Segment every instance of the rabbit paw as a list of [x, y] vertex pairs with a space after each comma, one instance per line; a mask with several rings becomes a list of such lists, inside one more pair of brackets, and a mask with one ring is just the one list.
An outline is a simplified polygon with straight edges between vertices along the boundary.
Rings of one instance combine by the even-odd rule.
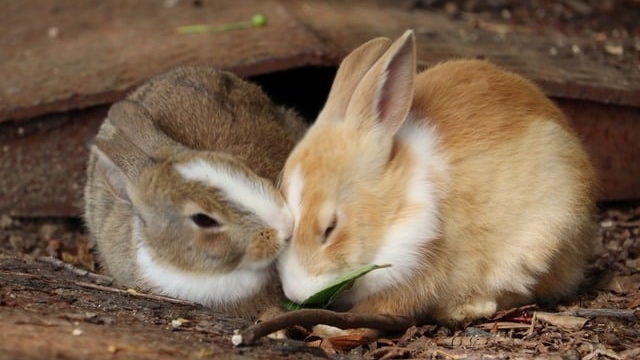
[[491, 300], [480, 298], [475, 298], [466, 303], [456, 307], [451, 311], [449, 316], [451, 321], [458, 322], [462, 322], [471, 319], [476, 319], [489, 317], [497, 311], [497, 304], [495, 300], [491, 299]]

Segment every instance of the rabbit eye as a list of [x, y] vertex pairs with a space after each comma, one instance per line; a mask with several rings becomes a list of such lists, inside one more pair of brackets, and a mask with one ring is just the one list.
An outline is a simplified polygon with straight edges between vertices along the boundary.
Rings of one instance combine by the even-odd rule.
[[331, 222], [330, 223], [325, 229], [324, 234], [323, 243], [325, 243], [331, 235], [335, 228], [336, 228], [337, 222], [337, 217], [334, 215]]
[[221, 226], [219, 222], [213, 218], [205, 214], [201, 213], [198, 213], [190, 216], [191, 220], [198, 226], [202, 228], [208, 228]]

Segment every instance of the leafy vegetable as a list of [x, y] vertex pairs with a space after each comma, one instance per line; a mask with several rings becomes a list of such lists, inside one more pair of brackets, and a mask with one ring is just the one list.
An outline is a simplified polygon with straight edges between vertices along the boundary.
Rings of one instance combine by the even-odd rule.
[[357, 279], [374, 270], [384, 268], [391, 267], [390, 263], [385, 265], [367, 265], [354, 270], [331, 283], [323, 289], [312, 295], [299, 304], [287, 299], [282, 306], [287, 310], [296, 310], [307, 307], [319, 307], [326, 308], [331, 304], [340, 293], [352, 287]]
[[264, 14], [260, 13], [256, 13], [251, 19], [250, 21], [244, 21], [217, 26], [207, 25], [203, 24], [187, 25], [176, 28], [176, 33], [183, 35], [186, 34], [194, 34], [208, 32], [224, 32], [238, 29], [255, 28], [264, 27], [267, 23], [267, 18]]

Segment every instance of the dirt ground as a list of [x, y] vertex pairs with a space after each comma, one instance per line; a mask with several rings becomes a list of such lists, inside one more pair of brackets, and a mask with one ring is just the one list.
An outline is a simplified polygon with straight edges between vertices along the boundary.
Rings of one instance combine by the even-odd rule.
[[[496, 314], [494, 318], [454, 328], [436, 325], [413, 327], [402, 333], [390, 334], [375, 342], [349, 348], [342, 339], [321, 343], [312, 338], [299, 340], [262, 340], [252, 347], [233, 348], [230, 339], [235, 329], [243, 329], [251, 324], [243, 320], [226, 318], [196, 304], [129, 292], [111, 285], [107, 278], [77, 271], [87, 269], [98, 272], [91, 247], [78, 219], [34, 219], [0, 216], [0, 359], [164, 358], [279, 359], [393, 359], [404, 358], [449, 359], [513, 359], [517, 358], [570, 359], [640, 359], [640, 203], [631, 203], [601, 204], [599, 236], [586, 283], [575, 296], [551, 307], [539, 308], [535, 305]], [[566, 34], [591, 33], [594, 48], [601, 49], [603, 60], [614, 66], [621, 62], [632, 62], [640, 69], [640, 1], [549, 0], [513, 1], [506, 0], [474, 1], [411, 0], [403, 2], [409, 11], [439, 11], [486, 26], [534, 26], [549, 27]], [[76, 271], [44, 261], [42, 257], [51, 257], [76, 266]]]
[[243, 320], [226, 318], [198, 305], [161, 298], [150, 298], [111, 286], [104, 277], [79, 273], [41, 260], [46, 255], [83, 268], [94, 268], [92, 252], [79, 222], [59, 219], [12, 219], [4, 215], [0, 222], [0, 359], [55, 358], [219, 358], [237, 359], [250, 358], [312, 359], [321, 357], [359, 359], [431, 358], [440, 359], [495, 358], [631, 359], [640, 357], [640, 205], [604, 205], [599, 217], [600, 231], [594, 258], [588, 270], [588, 281], [576, 296], [550, 308], [540, 309], [533, 305], [498, 314], [492, 319], [455, 328], [433, 325], [410, 328], [404, 333], [390, 334], [379, 341], [345, 350], [345, 339], [321, 343], [310, 337], [306, 342], [263, 339], [253, 347], [233, 348], [230, 341], [234, 329], [244, 329], [250, 324]]

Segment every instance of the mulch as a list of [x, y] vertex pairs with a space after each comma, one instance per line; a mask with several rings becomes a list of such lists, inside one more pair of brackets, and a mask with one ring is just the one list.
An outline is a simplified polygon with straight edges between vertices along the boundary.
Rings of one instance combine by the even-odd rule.
[[[57, 351], [73, 359], [89, 354], [107, 356], [110, 350], [136, 357], [152, 355], [190, 356], [200, 352], [237, 354], [247, 358], [261, 358], [265, 353], [282, 359], [291, 356], [314, 358], [324, 353], [311, 352], [320, 349], [331, 358], [376, 359], [424, 358], [444, 359], [485, 358], [509, 358], [632, 359], [640, 356], [640, 204], [602, 204], [598, 219], [600, 227], [598, 240], [585, 284], [575, 296], [551, 307], [541, 308], [534, 304], [497, 313], [490, 319], [462, 325], [456, 328], [432, 324], [414, 327], [362, 345], [362, 339], [345, 337], [319, 339], [298, 328], [298, 341], [259, 340], [252, 348], [233, 348], [230, 341], [234, 329], [243, 329], [251, 324], [239, 319], [227, 319], [198, 305], [144, 295], [133, 296], [124, 289], [114, 288], [93, 272], [73, 271], [69, 269], [95, 269], [94, 252], [79, 221], [66, 219], [18, 219], [2, 216], [0, 221], [0, 281], [0, 313], [0, 328], [13, 329], [28, 328], [39, 322], [37, 338], [26, 337], [21, 349], [29, 349], [28, 342], [53, 341], [60, 347]], [[93, 349], [90, 342], [83, 343], [83, 349], [59, 339], [61, 327], [69, 328], [68, 337], [79, 338], [71, 334], [75, 329], [94, 328], [84, 333], [85, 338], [95, 334], [113, 342]], [[163, 346], [139, 348], [112, 335], [133, 327], [137, 333], [130, 341], [141, 335]], [[65, 269], [37, 260], [43, 256], [61, 260], [76, 267]], [[11, 352], [18, 346], [9, 341], [0, 341], [0, 350]], [[185, 325], [168, 331], [171, 322], [179, 318], [186, 319]], [[131, 312], [148, 313], [151, 308], [154, 316], [131, 316]], [[74, 309], [59, 308], [60, 297]], [[179, 342], [185, 336], [196, 340], [197, 348], [191, 341]], [[30, 316], [25, 320], [25, 310]]]

